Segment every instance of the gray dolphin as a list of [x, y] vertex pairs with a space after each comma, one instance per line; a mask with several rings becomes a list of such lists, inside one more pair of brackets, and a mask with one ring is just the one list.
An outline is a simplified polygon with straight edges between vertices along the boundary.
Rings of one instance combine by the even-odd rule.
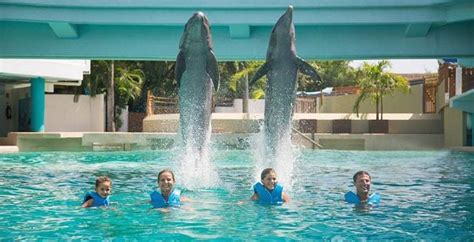
[[210, 132], [210, 125], [212, 98], [213, 88], [218, 89], [219, 77], [217, 61], [212, 49], [212, 38], [207, 17], [201, 12], [196, 12], [186, 23], [184, 32], [181, 38], [179, 47], [180, 51], [177, 57], [175, 73], [179, 88], [180, 129], [180, 132], [185, 146], [191, 146], [201, 152], [206, 145]]
[[267, 153], [274, 154], [278, 148], [278, 144], [285, 139], [290, 140], [291, 124], [293, 113], [293, 106], [296, 98], [297, 78], [297, 72], [298, 70], [307, 75], [320, 84], [322, 81], [316, 70], [302, 59], [296, 55], [295, 38], [295, 31], [292, 17], [293, 13], [293, 7], [289, 6], [286, 12], [279, 19], [273, 28], [264, 65], [256, 72], [250, 83], [252, 85], [265, 74], [268, 79], [265, 94], [265, 104], [264, 127], [266, 147]]

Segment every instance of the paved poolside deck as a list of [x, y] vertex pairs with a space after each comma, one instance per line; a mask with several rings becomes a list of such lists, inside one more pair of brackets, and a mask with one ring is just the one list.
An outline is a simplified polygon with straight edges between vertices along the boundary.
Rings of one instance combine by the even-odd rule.
[[[302, 129], [306, 136], [320, 143], [324, 149], [365, 150], [436, 150], [445, 149], [444, 144], [445, 139], [440, 116], [435, 114], [384, 114], [384, 118], [389, 120], [388, 134], [368, 133], [368, 120], [376, 118], [372, 114], [359, 116], [344, 114], [303, 114], [295, 113], [293, 125], [298, 128], [307, 121], [315, 121], [311, 128], [312, 132]], [[125, 132], [47, 132], [43, 133], [23, 132], [9, 133], [8, 137], [4, 139], [3, 147], [9, 147], [0, 149], [0, 153], [20, 151], [105, 151], [113, 150], [122, 151], [127, 150], [168, 149], [175, 143], [179, 121], [179, 114], [161, 114], [147, 117], [144, 121], [144, 129], [150, 131], [137, 133]], [[211, 137], [213, 143], [219, 146], [244, 149], [249, 147], [252, 136], [259, 132], [263, 118], [263, 114], [245, 114], [213, 113], [212, 118], [213, 133]], [[333, 120], [342, 120], [351, 120], [351, 133], [333, 133]], [[315, 148], [312, 143], [300, 135], [294, 133], [292, 138], [295, 145], [310, 148]], [[454, 150], [470, 151], [474, 152], [474, 147], [455, 147]]]
[[15, 153], [19, 151], [19, 148], [16, 146], [0, 146], [0, 154], [5, 153]]

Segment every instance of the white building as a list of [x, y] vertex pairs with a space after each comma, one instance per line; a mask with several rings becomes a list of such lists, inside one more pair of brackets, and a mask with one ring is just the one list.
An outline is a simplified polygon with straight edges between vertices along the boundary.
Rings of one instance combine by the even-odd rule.
[[90, 73], [90, 60], [64, 60], [0, 59], [0, 137], [6, 137], [9, 132], [28, 131], [45, 131], [49, 132], [56, 131], [98, 131], [104, 131], [105, 119], [105, 107], [103, 95], [98, 95], [95, 99], [88, 96], [82, 96], [74, 103], [74, 95], [51, 94], [45, 95], [45, 93], [53, 93], [56, 86], [80, 86], [84, 75]]

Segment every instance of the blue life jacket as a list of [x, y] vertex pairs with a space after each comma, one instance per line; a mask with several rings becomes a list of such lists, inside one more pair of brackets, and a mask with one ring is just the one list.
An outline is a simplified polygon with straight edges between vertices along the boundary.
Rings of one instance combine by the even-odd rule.
[[153, 206], [153, 208], [157, 208], [174, 207], [178, 207], [181, 205], [180, 196], [181, 191], [177, 189], [173, 189], [169, 196], [168, 201], [165, 201], [164, 197], [162, 196], [161, 192], [157, 191], [152, 191], [154, 192], [150, 193], [151, 202]]
[[279, 184], [276, 185], [272, 192], [271, 192], [265, 188], [261, 182], [257, 182], [254, 186], [254, 192], [257, 193], [259, 198], [258, 203], [263, 204], [269, 204], [273, 205], [282, 204], [283, 202], [282, 194], [283, 190], [283, 186]]
[[88, 192], [84, 197], [84, 199], [82, 203], [83, 204], [87, 201], [91, 199], [93, 199], [93, 202], [91, 206], [92, 207], [109, 206], [109, 196], [108, 196], [105, 198], [101, 197], [97, 192]]
[[[347, 192], [344, 197], [346, 202], [355, 204], [359, 204], [361, 203], [359, 197], [354, 192], [350, 191], [351, 192]], [[375, 193], [374, 193], [369, 196], [367, 203], [372, 205], [376, 205], [380, 203], [381, 197], [379, 194]]]

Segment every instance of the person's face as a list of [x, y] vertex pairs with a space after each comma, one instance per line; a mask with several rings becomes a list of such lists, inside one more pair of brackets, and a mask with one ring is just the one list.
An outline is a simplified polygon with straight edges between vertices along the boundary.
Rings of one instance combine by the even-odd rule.
[[267, 188], [269, 190], [273, 190], [275, 187], [277, 183], [277, 178], [275, 173], [274, 172], [270, 172], [262, 179], [262, 183], [266, 189]]
[[173, 175], [169, 172], [163, 172], [160, 176], [158, 182], [159, 187], [162, 192], [167, 192], [171, 191], [174, 185], [175, 180], [174, 182]]
[[371, 179], [368, 175], [364, 174], [358, 176], [355, 182], [355, 185], [358, 193], [368, 193], [370, 189], [371, 183]]
[[103, 182], [98, 185], [95, 190], [96, 190], [97, 194], [98, 194], [103, 198], [105, 198], [111, 194], [111, 183], [107, 181], [105, 182]]

